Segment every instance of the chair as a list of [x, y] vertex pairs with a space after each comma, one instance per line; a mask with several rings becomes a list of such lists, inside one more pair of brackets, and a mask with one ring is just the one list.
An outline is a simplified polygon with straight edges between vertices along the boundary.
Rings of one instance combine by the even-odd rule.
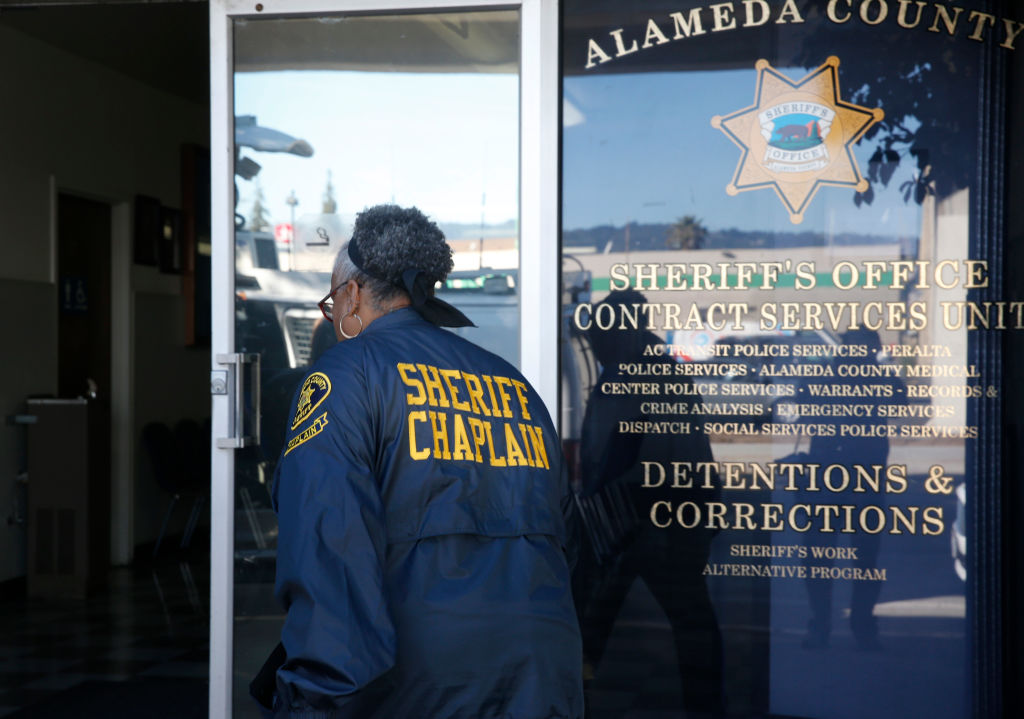
[[142, 446], [149, 460], [153, 475], [159, 487], [171, 495], [171, 502], [165, 514], [153, 552], [153, 557], [157, 556], [176, 505], [183, 495], [191, 495], [195, 497], [180, 545], [182, 549], [188, 547], [205, 501], [205, 496], [209, 483], [209, 451], [203, 452], [204, 443], [208, 448], [208, 439], [204, 440], [198, 424], [190, 420], [182, 420], [172, 429], [162, 422], [148, 422], [142, 429]]
[[195, 500], [183, 536], [180, 548], [184, 549], [188, 547], [197, 524], [208, 494], [210, 485], [210, 432], [208, 428], [204, 431], [197, 422], [191, 419], [183, 419], [176, 423], [173, 432], [182, 459], [184, 471], [184, 483], [183, 491], [195, 493]]

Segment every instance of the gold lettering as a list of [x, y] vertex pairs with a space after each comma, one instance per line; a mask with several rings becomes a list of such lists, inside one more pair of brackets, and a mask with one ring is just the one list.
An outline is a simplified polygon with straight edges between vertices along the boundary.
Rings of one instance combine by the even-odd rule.
[[908, 487], [908, 482], [906, 476], [906, 465], [890, 465], [886, 467], [885, 479], [886, 477], [885, 488], [885, 492], [897, 494], [906, 492]]
[[[809, 504], [795, 504], [790, 510], [788, 514], [788, 521], [791, 527], [796, 531], [802, 533], [810, 531], [812, 527], [812, 523], [810, 519], [811, 507]], [[796, 513], [798, 509], [802, 510], [807, 516], [807, 521], [803, 526], [798, 526], [796, 522]]]
[[916, 516], [919, 508], [914, 506], [907, 507], [909, 514], [909, 518], [898, 506], [893, 506], [891, 509], [893, 520], [893, 525], [889, 532], [891, 534], [898, 535], [904, 533], [899, 527], [900, 523], [912, 535], [916, 534]]
[[454, 441], [454, 446], [452, 456], [453, 460], [473, 460], [473, 448], [461, 414], [454, 414], [454, 429], [453, 433]]
[[669, 42], [669, 40], [662, 32], [653, 19], [648, 19], [647, 28], [644, 43], [642, 47], [646, 49], [650, 47], [654, 44], [664, 44]]
[[[851, 12], [847, 12], [845, 16], [841, 17], [836, 13], [836, 7], [840, 0], [829, 0], [826, 10], [826, 14], [829, 20], [834, 23], [841, 24], [848, 22], [852, 14]], [[848, 8], [852, 7], [852, 0], [843, 0]]]
[[712, 502], [706, 505], [707, 524], [705, 526], [709, 529], [713, 529], [717, 527], [721, 529], [729, 529], [730, 525], [725, 518], [727, 507], [724, 503]]
[[427, 399], [423, 385], [418, 379], [409, 376], [410, 372], [414, 373], [416, 370], [412, 364], [406, 363], [398, 363], [397, 366], [398, 371], [404, 384], [416, 390], [416, 395], [406, 393], [406, 401], [408, 405], [423, 405]]
[[689, 15], [685, 17], [682, 12], [675, 12], [670, 14], [674, 24], [675, 34], [673, 39], [677, 40], [687, 37], [701, 35], [705, 33], [702, 27], [701, 22], [699, 8], [694, 8], [689, 11]]
[[766, 503], [762, 505], [762, 529], [769, 531], [780, 531], [784, 528], [780, 516], [783, 509], [783, 505], [776, 503]]
[[513, 415], [510, 408], [511, 397], [506, 389], [513, 384], [509, 378], [502, 376], [494, 376], [494, 382], [498, 387], [498, 391], [502, 401], [502, 416], [510, 419]]
[[461, 374], [459, 370], [451, 369], [442, 369], [440, 372], [450, 393], [452, 408], [462, 411], [470, 411], [470, 403], [458, 400], [458, 389], [452, 383], [453, 378], [458, 379]]
[[[742, 0], [745, 7], [745, 16], [744, 27], [754, 27], [766, 24], [770, 16], [770, 8], [765, 0]], [[754, 20], [754, 7], [759, 7], [761, 11], [760, 19]]]
[[923, 512], [923, 520], [927, 526], [923, 526], [923, 534], [927, 536], [935, 536], [942, 535], [945, 530], [945, 524], [943, 520], [943, 508], [934, 506], [932, 507], [926, 507]]
[[733, 506], [735, 516], [734, 527], [737, 529], [756, 530], [756, 525], [752, 518], [756, 507], [752, 504], [744, 502], [736, 502]]
[[968, 38], [977, 41], [982, 41], [982, 26], [984, 22], [988, 22], [989, 26], [993, 26], [995, 22], [996, 16], [975, 10], [969, 16], [969, 21], [973, 21], [977, 18], [974, 32]]
[[531, 435], [531, 441], [537, 466], [541, 466], [546, 469], [550, 468], [543, 436], [542, 428], [538, 426], [526, 425]]
[[492, 426], [490, 422], [484, 422], [484, 430], [486, 434], [486, 441], [488, 448], [490, 459], [490, 466], [503, 467], [508, 466], [508, 463], [504, 457], [499, 455], [495, 452], [492, 434]]
[[[671, 503], [663, 500], [660, 500], [653, 503], [651, 507], [650, 516], [651, 523], [658, 528], [666, 528], [670, 526], [672, 522], [671, 517]], [[656, 515], [659, 507], [665, 508], [669, 513], [669, 519], [663, 522], [659, 522]]]
[[945, 26], [946, 30], [949, 35], [953, 35], [955, 31], [958, 20], [963, 8], [958, 7], [954, 8], [954, 14], [951, 19], [948, 9], [944, 5], [935, 4], [935, 18], [932, 25], [929, 29], [930, 32], [940, 33], [938, 26], [940, 19]]
[[629, 272], [628, 265], [621, 263], [612, 264], [609, 270], [609, 282], [611, 291], [628, 289], [630, 285]]
[[[625, 37], [626, 28], [619, 28], [609, 32], [615, 45], [614, 58], [618, 58], [670, 42], [714, 32], [764, 26], [773, 19], [771, 0], [740, 0], [743, 6], [741, 17], [735, 0], [668, 13], [674, 35], [669, 37], [655, 18], [647, 18], [641, 46], [638, 37]], [[926, 6], [934, 7], [929, 32], [954, 36], [965, 8], [924, 0], [828, 0], [824, 10], [827, 19], [836, 24], [847, 24], [856, 12], [863, 23], [870, 26], [879, 26], [888, 19], [893, 3], [897, 3], [896, 20], [900, 28], [911, 29], [921, 26]], [[998, 17], [992, 13], [969, 9], [964, 24], [970, 26], [967, 38], [979, 42], [986, 40], [986, 32], [995, 28], [998, 19], [1002, 19], [1005, 35], [999, 46], [1013, 50], [1018, 38], [1024, 31], [1024, 22]], [[805, 23], [800, 4], [795, 0], [781, 0], [775, 24]], [[588, 38], [586, 70], [614, 59], [594, 38]], [[629, 282], [623, 270], [629, 265], [617, 263], [609, 268], [610, 290], [623, 289]], [[584, 323], [581, 318], [584, 305], [578, 304], [573, 315], [578, 327], [585, 330], [591, 324], [589, 319]], [[683, 329], [678, 320], [679, 306], [672, 305], [673, 329]], [[798, 277], [798, 289], [808, 289], [802, 277]], [[704, 19], [711, 23], [709, 30], [703, 27]], [[711, 120], [714, 125], [720, 118]]]
[[430, 410], [429, 414], [432, 426], [433, 436], [433, 452], [435, 458], [448, 460], [451, 459], [447, 425], [447, 414]]
[[[884, 21], [888, 13], [888, 4], [886, 0], [863, 0], [860, 7], [860, 15], [861, 19], [865, 24], [872, 25], [877, 25]], [[874, 19], [870, 21], [868, 11], [871, 6], [872, 2], [876, 2], [879, 7]]]
[[906, 12], [912, 0], [899, 0], [900, 5], [897, 16], [897, 21], [900, 26], [909, 29], [916, 27], [920, 22], [922, 15], [922, 11], [926, 3], [924, 0], [919, 0], [914, 3], [917, 7], [917, 11], [916, 16], [912, 24], [906, 22]]
[[443, 390], [443, 386], [437, 368], [433, 366], [429, 366], [419, 363], [417, 365], [423, 378], [426, 387], [428, 403], [431, 406], [450, 407], [449, 401]]
[[490, 423], [470, 416], [467, 420], [469, 423], [475, 447], [475, 455], [476, 461], [482, 463], [483, 459], [481, 449], [487, 441], [487, 432], [485, 429], [485, 425], [489, 426]]
[[622, 38], [623, 28], [611, 31], [610, 33], [614, 38], [617, 50], [616, 57], [620, 57], [637, 52], [638, 48], [636, 40], [634, 39], [630, 47], [626, 49]]
[[[776, 24], [783, 24], [790, 22], [799, 24], [805, 22], [797, 7], [794, 0], [786, 0], [776, 20]], [[786, 19], [788, 16], [790, 19]]]
[[416, 435], [415, 422], [427, 422], [427, 414], [424, 410], [410, 412], [408, 418], [409, 446], [410, 457], [415, 460], [423, 460], [428, 458], [430, 454], [429, 446], [421, 450], [416, 448]]
[[505, 423], [504, 428], [506, 453], [508, 456], [508, 466], [520, 466], [527, 465], [528, 463], [516, 439], [512, 425]]
[[736, 25], [735, 18], [731, 15], [733, 8], [732, 2], [710, 5], [709, 8], [712, 12], [714, 21], [713, 33], [723, 30], [735, 29]]
[[608, 62], [613, 58], [603, 51], [600, 47], [593, 39], [589, 39], [588, 44], [586, 69], [590, 69], [597, 64]]
[[467, 387], [473, 413], [481, 414], [490, 417], [492, 413], [484, 401], [482, 385], [479, 378], [474, 374], [463, 372], [462, 374]]
[[703, 330], [703, 322], [701, 316], [699, 307], [695, 303], [690, 305], [686, 322], [685, 321], [684, 329], [689, 330]]
[[531, 441], [528, 436], [527, 426], [521, 423], [518, 425], [520, 434], [523, 440], [522, 447], [526, 454], [527, 462], [530, 467], [536, 467], [537, 465], [530, 448]]
[[526, 384], [519, 380], [513, 379], [511, 381], [515, 388], [522, 412], [523, 419], [530, 421], [531, 417], [528, 410], [526, 394], [527, 389]]
[[490, 400], [490, 405], [492, 409], [492, 415], [496, 417], [500, 414], [498, 401], [493, 385], [493, 378], [488, 375], [483, 375], [482, 378], [487, 387]]
[[[859, 524], [861, 529], [865, 532], [871, 534], [879, 534], [885, 529], [886, 519], [883, 511], [879, 506], [872, 505], [863, 508], [859, 514]], [[874, 515], [874, 523], [869, 527], [868, 518], [869, 513]]]
[[822, 527], [820, 531], [824, 533], [834, 533], [835, 531], [832, 525], [832, 518], [838, 518], [840, 513], [840, 509], [839, 505], [831, 504], [821, 504], [816, 507], [815, 513], [822, 518]]
[[1016, 39], [1024, 29], [1024, 22], [1015, 21], [1008, 18], [1003, 18], [1003, 22], [1006, 30], [1006, 39], [999, 46], [1009, 49], [1014, 49], [1014, 43]]

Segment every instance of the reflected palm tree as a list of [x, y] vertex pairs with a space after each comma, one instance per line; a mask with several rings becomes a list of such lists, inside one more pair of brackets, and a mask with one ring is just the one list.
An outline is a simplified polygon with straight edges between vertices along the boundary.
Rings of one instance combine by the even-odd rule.
[[707, 229], [698, 218], [692, 215], [686, 215], [681, 218], [670, 228], [666, 241], [666, 246], [670, 249], [699, 249], [703, 247], [708, 233]]

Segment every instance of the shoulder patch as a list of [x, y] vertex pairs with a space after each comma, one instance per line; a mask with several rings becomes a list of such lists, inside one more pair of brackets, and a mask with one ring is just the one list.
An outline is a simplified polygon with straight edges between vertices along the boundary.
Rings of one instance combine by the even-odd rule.
[[315, 419], [310, 426], [306, 427], [303, 431], [289, 440], [283, 456], [287, 456], [291, 451], [314, 437], [323, 431], [324, 427], [328, 424], [328, 413], [324, 412], [323, 414]]
[[290, 429], [294, 430], [307, 420], [331, 392], [331, 384], [329, 378], [321, 372], [315, 372], [305, 379], [299, 393], [296, 412]]

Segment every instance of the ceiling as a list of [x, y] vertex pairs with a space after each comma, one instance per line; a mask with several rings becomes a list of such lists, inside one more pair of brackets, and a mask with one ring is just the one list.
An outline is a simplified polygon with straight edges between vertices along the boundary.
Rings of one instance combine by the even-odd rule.
[[378, 72], [460, 73], [517, 73], [519, 60], [519, 15], [515, 10], [492, 10], [480, 11], [422, 12], [366, 14], [343, 14], [269, 19], [259, 18], [242, 19], [235, 24], [234, 47], [234, 66], [237, 73], [282, 70], [322, 70]]
[[204, 106], [209, 103], [209, 55], [208, 4], [203, 0], [180, 1], [112, 2], [53, 2], [46, 0], [33, 2], [0, 0], [0, 24], [154, 87]]

